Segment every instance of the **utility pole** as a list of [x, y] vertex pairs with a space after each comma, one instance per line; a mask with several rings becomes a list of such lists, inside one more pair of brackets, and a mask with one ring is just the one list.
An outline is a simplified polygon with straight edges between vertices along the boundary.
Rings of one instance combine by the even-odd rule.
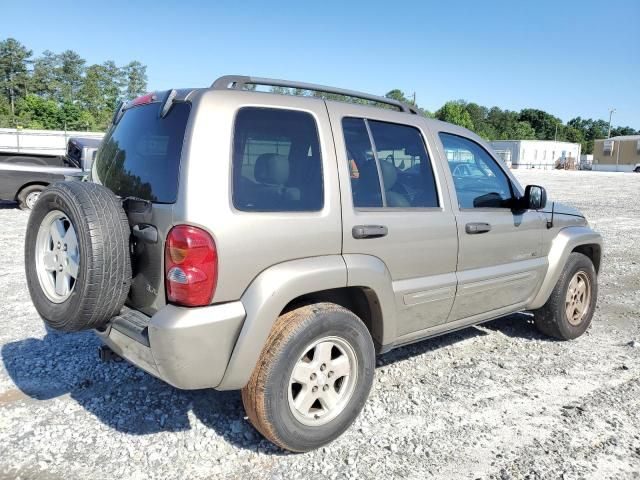
[[611, 130], [611, 126], [612, 114], [616, 112], [616, 109], [614, 108], [610, 108], [609, 111], [609, 118], [608, 131], [607, 138], [610, 138]]

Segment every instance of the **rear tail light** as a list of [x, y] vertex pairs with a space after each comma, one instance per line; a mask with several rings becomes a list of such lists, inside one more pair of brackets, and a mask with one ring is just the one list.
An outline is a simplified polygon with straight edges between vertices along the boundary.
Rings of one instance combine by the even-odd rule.
[[169, 302], [186, 306], [204, 306], [210, 303], [214, 295], [217, 282], [217, 250], [213, 239], [210, 234], [199, 228], [186, 225], [180, 225], [175, 227], [169, 232], [165, 247], [165, 277], [167, 298]]

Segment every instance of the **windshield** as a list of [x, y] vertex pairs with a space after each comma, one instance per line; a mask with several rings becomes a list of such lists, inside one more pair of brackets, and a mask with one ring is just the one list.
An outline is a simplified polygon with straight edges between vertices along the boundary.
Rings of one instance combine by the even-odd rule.
[[160, 103], [152, 103], [127, 109], [122, 118], [108, 133], [97, 154], [93, 176], [94, 181], [105, 186], [121, 197], [134, 197], [158, 203], [175, 203], [177, 195], [179, 166], [183, 141], [190, 108], [189, 103], [176, 103], [164, 119], [159, 116]]

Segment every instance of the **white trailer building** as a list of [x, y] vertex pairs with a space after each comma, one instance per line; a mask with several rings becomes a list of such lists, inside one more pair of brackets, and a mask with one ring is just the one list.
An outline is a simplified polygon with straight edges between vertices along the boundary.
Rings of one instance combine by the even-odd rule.
[[576, 169], [580, 158], [581, 148], [580, 144], [567, 142], [540, 140], [498, 140], [489, 142], [498, 156], [508, 165], [515, 169], [520, 168], [553, 169], [559, 166], [569, 165]]

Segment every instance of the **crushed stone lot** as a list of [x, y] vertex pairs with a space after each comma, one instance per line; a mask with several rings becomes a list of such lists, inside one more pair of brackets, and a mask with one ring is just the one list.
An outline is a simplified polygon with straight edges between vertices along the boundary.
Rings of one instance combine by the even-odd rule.
[[66, 334], [46, 330], [30, 301], [23, 272], [23, 241], [28, 215], [9, 204], [0, 204], [0, 243], [3, 253], [0, 267], [0, 478], [81, 479], [172, 479], [255, 478], [259, 479], [320, 478], [453, 478], [484, 479], [539, 478], [640, 479], [640, 174], [527, 170], [515, 172], [523, 184], [545, 185], [551, 198], [579, 208], [605, 239], [605, 255], [599, 281], [599, 299], [593, 325], [583, 337], [571, 342], [553, 341], [537, 333], [528, 314], [518, 314], [396, 350], [379, 357], [373, 390], [362, 414], [343, 436], [325, 448], [305, 454], [287, 454], [261, 438], [245, 418], [239, 392], [180, 391], [123, 362], [100, 363], [95, 352], [100, 343], [92, 333]]

